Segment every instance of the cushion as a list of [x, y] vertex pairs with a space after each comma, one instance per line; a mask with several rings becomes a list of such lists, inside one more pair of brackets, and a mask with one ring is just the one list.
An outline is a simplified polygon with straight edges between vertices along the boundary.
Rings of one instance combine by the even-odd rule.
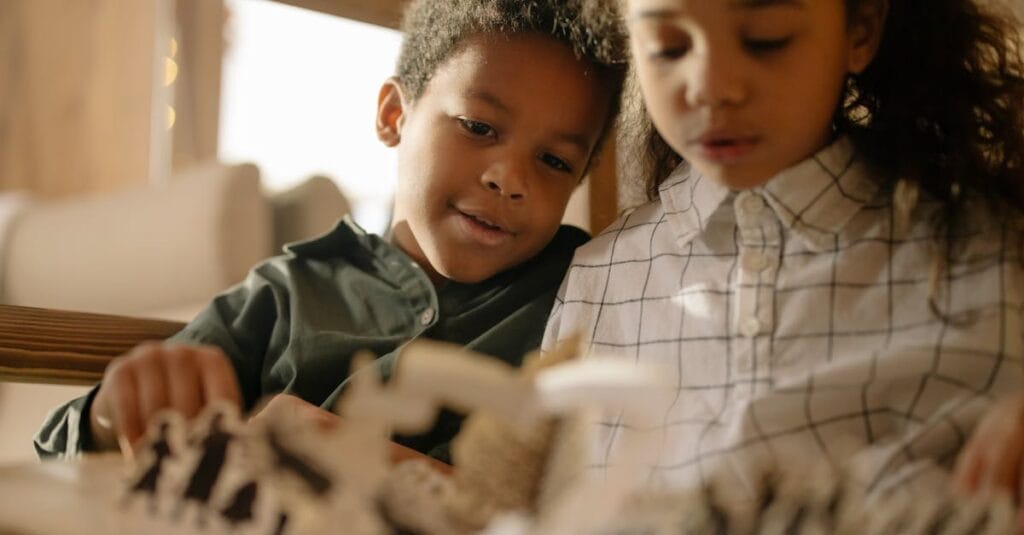
[[271, 253], [271, 209], [261, 191], [258, 169], [250, 164], [227, 166], [211, 162], [176, 175], [167, 184], [66, 200], [37, 202], [22, 212], [9, 230], [6, 254], [2, 258], [3, 277], [0, 298], [7, 304], [133, 315], [205, 302], [217, 293], [243, 278], [249, 268]]

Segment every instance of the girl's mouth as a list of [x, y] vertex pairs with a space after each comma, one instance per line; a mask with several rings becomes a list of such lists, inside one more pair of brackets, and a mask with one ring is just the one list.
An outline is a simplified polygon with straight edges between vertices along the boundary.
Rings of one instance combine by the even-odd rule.
[[703, 158], [721, 164], [734, 164], [739, 162], [754, 150], [759, 140], [753, 137], [706, 137], [697, 141], [696, 145]]

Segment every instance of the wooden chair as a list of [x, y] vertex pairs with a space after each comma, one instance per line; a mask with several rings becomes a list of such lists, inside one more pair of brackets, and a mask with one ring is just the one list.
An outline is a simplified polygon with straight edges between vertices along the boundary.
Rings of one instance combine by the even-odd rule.
[[70, 384], [92, 384], [99, 381], [109, 361], [143, 341], [164, 339], [178, 332], [185, 325], [177, 322], [109, 315], [4, 305], [0, 305], [0, 381]]
[[[0, 381], [92, 385], [100, 380], [109, 361], [144, 341], [164, 339], [180, 331], [184, 324], [176, 322], [120, 316], [5, 305], [0, 305]], [[412, 458], [424, 458], [422, 454], [398, 444], [392, 444], [389, 454], [393, 463]], [[452, 467], [437, 460], [426, 458], [434, 468], [446, 474], [451, 473]]]

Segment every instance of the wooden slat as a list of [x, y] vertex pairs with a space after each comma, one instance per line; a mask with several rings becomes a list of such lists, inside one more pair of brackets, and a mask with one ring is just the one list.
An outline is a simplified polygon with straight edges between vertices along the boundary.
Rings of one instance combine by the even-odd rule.
[[173, 130], [173, 146], [172, 165], [176, 171], [192, 165], [217, 159], [220, 115], [221, 84], [224, 49], [224, 29], [227, 13], [222, 0], [177, 0], [176, 8], [179, 47], [175, 60], [179, 65], [179, 75], [174, 87], [174, 97], [177, 120]]
[[154, 67], [153, 41], [157, 18], [156, 1], [1, 0], [0, 5], [0, 190], [25, 189], [43, 197], [64, 197], [90, 192], [115, 190], [149, 181]]
[[616, 134], [612, 131], [607, 137], [601, 150], [597, 164], [590, 172], [588, 178], [590, 182], [589, 196], [590, 232], [592, 236], [596, 236], [618, 217], [619, 203], [617, 165]]
[[359, 21], [395, 29], [399, 27], [403, 10], [408, 0], [276, 0], [283, 3]]
[[177, 322], [100, 314], [0, 305], [0, 379], [27, 382], [89, 384], [98, 381], [109, 361], [143, 341], [164, 339], [179, 331], [184, 325]]

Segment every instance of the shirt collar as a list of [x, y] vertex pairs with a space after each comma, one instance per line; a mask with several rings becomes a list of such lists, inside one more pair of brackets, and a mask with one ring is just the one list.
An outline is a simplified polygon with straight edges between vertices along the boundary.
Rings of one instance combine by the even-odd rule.
[[666, 212], [665, 216], [673, 227], [677, 242], [681, 245], [689, 242], [704, 231], [710, 218], [730, 193], [729, 189], [715, 180], [704, 177], [691, 168], [687, 163], [683, 161], [669, 176], [659, 188], [659, 195]]
[[753, 190], [761, 194], [783, 224], [806, 241], [809, 246], [817, 250], [822, 250], [834, 246], [835, 238], [863, 206], [872, 200], [879, 188], [879, 184], [871, 179], [867, 165], [855, 152], [852, 142], [844, 136], [823, 149], [810, 158], [780, 173], [767, 183]]
[[[751, 189], [752, 193], [762, 196], [785, 226], [804, 239], [814, 249], [820, 250], [833, 246], [834, 238], [863, 206], [873, 198], [880, 186], [870, 178], [866, 164], [857, 156], [850, 139], [843, 137], [802, 162], [781, 172], [762, 186]], [[709, 220], [731, 193], [727, 187], [716, 181], [702, 176], [684, 162], [672, 172], [659, 189], [659, 195], [680, 244], [685, 244], [704, 231]]]

